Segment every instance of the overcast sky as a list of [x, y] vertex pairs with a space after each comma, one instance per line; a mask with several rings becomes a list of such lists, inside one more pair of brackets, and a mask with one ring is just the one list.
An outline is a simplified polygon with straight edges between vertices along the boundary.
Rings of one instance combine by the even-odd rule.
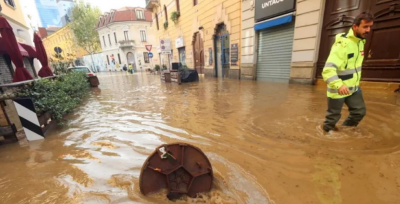
[[109, 11], [112, 9], [119, 9], [119, 8], [127, 6], [132, 7], [145, 7], [145, 0], [85, 0], [85, 1], [90, 3], [91, 5], [96, 6], [104, 13]]

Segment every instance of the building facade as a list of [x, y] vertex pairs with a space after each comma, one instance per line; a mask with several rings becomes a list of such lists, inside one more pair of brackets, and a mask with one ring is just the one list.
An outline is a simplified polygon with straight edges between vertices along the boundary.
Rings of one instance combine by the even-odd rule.
[[61, 23], [60, 19], [61, 17], [59, 13], [59, 9], [56, 0], [35, 0], [37, 10], [38, 10], [39, 15], [42, 26], [46, 28], [50, 26], [52, 26], [61, 27]]
[[73, 9], [74, 5], [74, 1], [72, 0], [57, 0], [57, 4], [59, 13], [59, 16], [62, 17], [66, 15], [67, 15], [69, 10]]
[[363, 67], [363, 81], [400, 82], [400, 38], [392, 36], [400, 36], [400, 0], [386, 1], [359, 0], [353, 1], [301, 0], [270, 1], [261, 0], [242, 0], [242, 27], [241, 78], [274, 81], [281, 81], [295, 83], [312, 84], [321, 78], [321, 73], [328, 56], [336, 34], [348, 32], [356, 15], [364, 11], [370, 11], [376, 17], [373, 29], [368, 38], [363, 52], [365, 56]]
[[172, 62], [178, 62], [187, 67], [197, 70], [199, 74], [204, 74], [208, 76], [223, 77], [238, 79], [240, 78], [241, 50], [241, 0], [193, 0], [189, 1], [177, 0], [146, 0], [146, 8], [152, 11], [154, 17], [153, 22], [153, 27], [157, 32], [157, 53], [161, 59], [160, 64], [170, 67]]
[[112, 10], [106, 13], [101, 16], [97, 25], [97, 31], [98, 31], [104, 58], [104, 64], [107, 64], [108, 69], [117, 69], [117, 63], [120, 68], [124, 65], [132, 64], [133, 68], [137, 71], [144, 71], [153, 68], [155, 64], [158, 64], [159, 60], [158, 56], [154, 54], [153, 58], [151, 58], [151, 52], [156, 52], [154, 47], [149, 52], [146, 48], [146, 45], [155, 45], [156, 39], [152, 25], [152, 17], [150, 12], [143, 8], [125, 7], [117, 10]]
[[73, 32], [68, 26], [64, 26], [53, 33], [49, 35], [42, 39], [44, 47], [45, 47], [48, 57], [54, 60], [56, 59], [55, 54], [56, 56], [55, 48], [57, 47], [61, 48], [61, 56], [65, 59], [73, 59], [80, 58], [87, 54], [87, 53], [83, 48], [78, 46], [75, 39]]
[[33, 31], [37, 31], [39, 27], [42, 27], [42, 24], [39, 15], [37, 8], [36, 10], [36, 5], [35, 0], [20, 0], [23, 11], [24, 17], [25, 15], [25, 20], [27, 23], [28, 27], [32, 28]]
[[[5, 1], [0, 1], [0, 15], [6, 19], [11, 26], [14, 34], [19, 45], [19, 50], [23, 57], [24, 66], [31, 75], [35, 78], [37, 77], [37, 72], [40, 68], [40, 64], [37, 60], [33, 58], [34, 54], [32, 50], [34, 53], [33, 32], [28, 26], [26, 21], [22, 10], [22, 6], [19, 0], [7, 0]], [[0, 34], [0, 84], [12, 83], [13, 78], [15, 70], [15, 66], [12, 62], [5, 45], [3, 39]], [[2, 108], [0, 111], [0, 126], [7, 126], [13, 123], [15, 124], [18, 130], [22, 129], [22, 126], [15, 108], [11, 100], [6, 100], [5, 104], [1, 104]], [[6, 119], [6, 115], [8, 115], [8, 119]]]
[[[19, 0], [10, 0], [8, 1], [0, 1], [0, 14], [7, 19], [12, 28], [17, 41], [20, 45], [19, 47], [24, 59], [24, 64], [28, 71], [33, 77], [37, 77], [37, 72], [39, 70], [34, 68], [40, 68], [40, 64], [38, 60], [33, 58], [33, 53], [28, 53], [27, 50], [33, 50], [34, 45], [33, 40], [33, 32], [27, 25]], [[7, 53], [7, 51], [3, 45], [0, 45], [0, 83], [2, 84], [11, 83], [13, 78], [15, 67]], [[0, 38], [0, 44], [2, 44], [4, 39]]]

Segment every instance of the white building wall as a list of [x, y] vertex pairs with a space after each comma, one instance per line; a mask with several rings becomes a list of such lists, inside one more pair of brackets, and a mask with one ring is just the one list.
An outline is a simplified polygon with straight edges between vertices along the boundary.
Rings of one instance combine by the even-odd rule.
[[[128, 67], [127, 53], [132, 52], [135, 56], [136, 71], [145, 71], [146, 69], [153, 68], [153, 65], [159, 62], [159, 57], [156, 50], [157, 41], [153, 30], [151, 22], [132, 21], [130, 22], [119, 22], [110, 24], [106, 27], [98, 29], [100, 39], [103, 52], [104, 62], [107, 63], [107, 55], [111, 62], [111, 55], [114, 55], [115, 62], [119, 62], [118, 58], [118, 54], [120, 54], [121, 60], [121, 67], [126, 63]], [[131, 48], [120, 48], [120, 42], [125, 40], [124, 31], [128, 31], [129, 40], [134, 40], [135, 46]], [[152, 52], [155, 57], [148, 62], [150, 63], [145, 63], [144, 52], [148, 52], [146, 49], [145, 45], [152, 45]], [[146, 42], [142, 42], [140, 35], [140, 30], [144, 30], [146, 33]], [[116, 33], [117, 39], [117, 43], [115, 43], [114, 33]], [[109, 40], [108, 35], [110, 35], [111, 45]], [[103, 35], [105, 40], [105, 44], [104, 46]]]

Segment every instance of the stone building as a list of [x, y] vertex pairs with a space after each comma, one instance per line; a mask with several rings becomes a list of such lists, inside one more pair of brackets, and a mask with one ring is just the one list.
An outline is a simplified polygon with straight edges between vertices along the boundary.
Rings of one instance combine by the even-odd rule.
[[207, 76], [226, 77], [237, 79], [240, 77], [240, 62], [241, 32], [241, 0], [189, 0], [185, 1], [181, 0], [146, 0], [146, 6], [153, 14], [153, 27], [157, 33], [157, 50], [156, 54], [160, 56], [160, 64], [170, 67], [172, 62], [179, 62], [184, 66], [191, 68], [195, 68], [199, 73]]
[[241, 79], [250, 79], [309, 84], [313, 84], [321, 79], [321, 72], [328, 56], [336, 34], [348, 32], [356, 15], [364, 11], [370, 11], [376, 17], [373, 29], [368, 38], [365, 49], [361, 54], [365, 53], [365, 58], [363, 66], [363, 81], [400, 82], [400, 38], [393, 36], [400, 36], [400, 0], [386, 1], [358, 0], [353, 1], [319, 0], [288, 0], [282, 1], [260, 0], [242, 0], [241, 31], [242, 48], [241, 57]]
[[[153, 47], [156, 43], [156, 39], [152, 25], [152, 17], [150, 12], [143, 8], [125, 7], [117, 10], [112, 10], [102, 15], [100, 18], [96, 28], [98, 31], [104, 58], [104, 64], [107, 64], [109, 69], [115, 70], [118, 63], [121, 69], [124, 64], [131, 64], [136, 71], [144, 71], [147, 69], [153, 68], [155, 64], [159, 64], [158, 56], [154, 54], [153, 59], [149, 56], [151, 52], [155, 52], [155, 47]], [[150, 52], [146, 48], [146, 45], [152, 45]]]

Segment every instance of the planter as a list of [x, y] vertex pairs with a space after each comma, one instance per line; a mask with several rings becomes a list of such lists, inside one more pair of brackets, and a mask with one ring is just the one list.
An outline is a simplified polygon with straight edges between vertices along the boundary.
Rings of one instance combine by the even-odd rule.
[[98, 87], [99, 85], [99, 81], [97, 76], [90, 76], [89, 79], [89, 81], [92, 87]]

